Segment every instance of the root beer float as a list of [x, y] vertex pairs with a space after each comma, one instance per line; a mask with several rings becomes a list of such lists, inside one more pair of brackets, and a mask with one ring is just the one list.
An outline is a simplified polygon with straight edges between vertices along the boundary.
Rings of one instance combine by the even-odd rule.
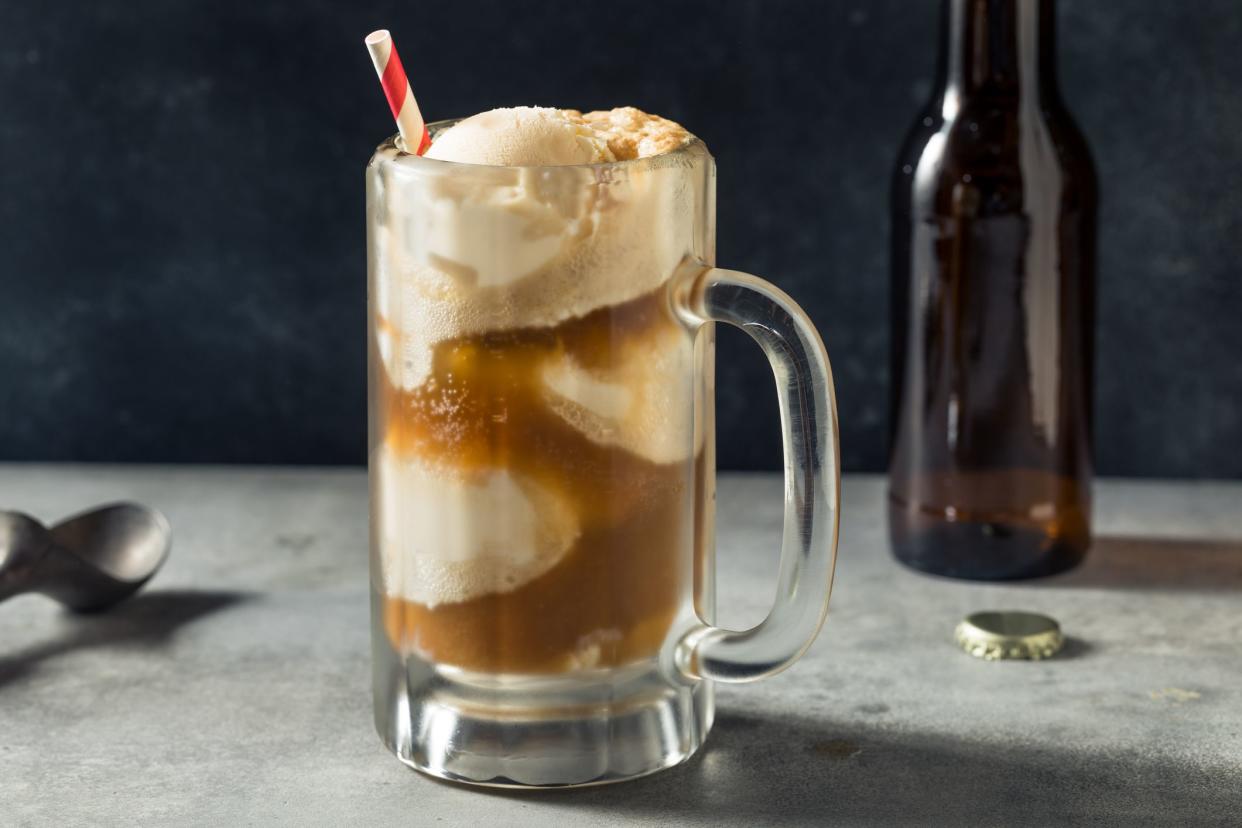
[[[710, 239], [695, 238], [695, 220], [709, 205], [694, 203], [708, 187], [676, 185], [678, 178], [710, 174], [703, 147], [676, 123], [629, 108], [597, 112], [522, 107], [482, 112], [434, 135], [426, 159], [480, 166], [469, 175], [439, 175], [428, 162], [401, 165], [402, 148], [391, 141], [377, 151], [378, 174], [368, 178], [372, 223], [370, 288], [372, 523], [375, 584], [386, 636], [396, 652], [467, 670], [500, 673], [551, 673], [617, 666], [655, 656], [691, 586], [687, 550], [703, 543], [695, 516], [696, 487], [703, 488], [703, 427], [696, 424], [695, 341], [670, 310], [670, 278], [687, 254], [710, 260]], [[610, 165], [645, 157], [652, 163]]]

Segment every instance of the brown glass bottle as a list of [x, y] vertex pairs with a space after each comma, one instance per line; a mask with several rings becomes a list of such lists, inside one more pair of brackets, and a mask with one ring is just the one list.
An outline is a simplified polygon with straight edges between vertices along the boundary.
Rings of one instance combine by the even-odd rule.
[[892, 384], [889, 520], [891, 544], [898, 560], [926, 572], [973, 579], [1012, 579], [1050, 574], [1077, 565], [1089, 546], [1096, 180], [1088, 147], [1061, 100], [1056, 81], [1053, 0], [943, 0], [942, 43], [934, 97], [909, 134], [897, 164], [892, 197]]

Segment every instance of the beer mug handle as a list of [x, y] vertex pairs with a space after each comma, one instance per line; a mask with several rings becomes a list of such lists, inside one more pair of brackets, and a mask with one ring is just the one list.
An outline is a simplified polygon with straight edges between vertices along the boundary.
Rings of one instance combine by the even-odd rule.
[[784, 524], [776, 602], [762, 623], [747, 631], [732, 631], [701, 623], [681, 637], [675, 656], [678, 669], [689, 678], [728, 682], [746, 682], [772, 675], [792, 664], [811, 646], [826, 616], [834, 571], [839, 527], [840, 493], [839, 435], [834, 388], [827, 354], [821, 339], [805, 312], [783, 291], [753, 275], [696, 264], [685, 268], [674, 297], [678, 312], [693, 329], [713, 320], [736, 326], [751, 336], [764, 349], [776, 378], [781, 419], [784, 463]]

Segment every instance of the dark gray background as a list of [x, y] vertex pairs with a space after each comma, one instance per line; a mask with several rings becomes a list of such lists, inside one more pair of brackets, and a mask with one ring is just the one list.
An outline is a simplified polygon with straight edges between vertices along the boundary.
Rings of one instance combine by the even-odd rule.
[[[887, 380], [887, 184], [897, 145], [929, 90], [937, 38], [934, 0], [835, 0], [831, 2], [504, 2], [327, 2], [323, 0], [37, 3], [8, 0], [0, 15], [0, 459], [349, 463], [364, 461], [364, 213], [362, 170], [371, 148], [393, 128], [361, 39], [380, 25], [392, 28], [424, 112], [435, 119], [520, 103], [594, 108], [629, 103], [677, 119], [704, 138], [719, 161], [719, 262], [769, 277], [800, 299], [824, 333], [837, 373], [846, 468], [878, 471], [884, 465]], [[1062, 80], [1067, 97], [1093, 145], [1102, 182], [1097, 436], [1102, 473], [1242, 477], [1242, 9], [1235, 0], [1064, 0], [1060, 16]], [[738, 333], [722, 332], [719, 386], [720, 460], [725, 468], [769, 468], [778, 465], [775, 398], [763, 359]]]

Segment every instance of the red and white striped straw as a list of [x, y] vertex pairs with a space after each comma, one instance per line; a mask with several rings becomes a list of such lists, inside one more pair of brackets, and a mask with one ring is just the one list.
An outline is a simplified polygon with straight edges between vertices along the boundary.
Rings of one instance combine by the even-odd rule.
[[431, 144], [430, 137], [390, 34], [388, 30], [377, 30], [366, 37], [365, 42], [372, 59], [384, 92], [406, 148], [417, 147], [416, 154], [422, 155]]

